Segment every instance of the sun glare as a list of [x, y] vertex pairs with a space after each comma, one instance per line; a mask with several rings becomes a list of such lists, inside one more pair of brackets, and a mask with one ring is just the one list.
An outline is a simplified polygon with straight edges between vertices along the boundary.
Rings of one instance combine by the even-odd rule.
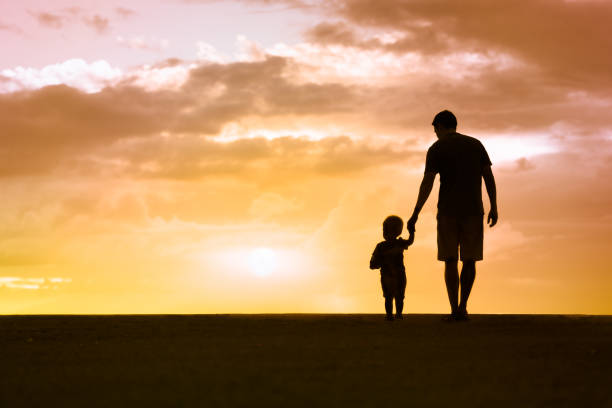
[[255, 276], [262, 277], [266, 277], [273, 273], [278, 268], [278, 257], [275, 251], [269, 248], [256, 248], [250, 252], [248, 259], [250, 270]]

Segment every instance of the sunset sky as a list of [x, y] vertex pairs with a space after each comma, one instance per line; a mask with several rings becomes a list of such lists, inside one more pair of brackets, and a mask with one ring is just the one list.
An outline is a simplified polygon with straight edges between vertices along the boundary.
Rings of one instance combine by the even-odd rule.
[[[408, 219], [415, 203], [427, 149], [436, 139], [430, 121], [439, 110], [450, 109], [459, 119], [458, 131], [479, 138], [489, 152], [498, 189], [499, 224], [485, 231], [485, 260], [477, 264], [477, 276], [469, 307], [470, 313], [612, 313], [612, 181], [612, 0], [395, 0], [276, 0], [210, 1], [205, 0], [45, 1], [2, 2], [0, 20], [0, 313], [131, 313], [384, 312], [378, 273], [368, 268], [371, 251], [382, 238], [381, 222], [390, 213]], [[435, 216], [439, 178], [418, 221], [415, 244], [404, 254], [407, 272], [406, 311], [443, 314], [449, 310], [443, 279], [443, 264], [436, 260]]]

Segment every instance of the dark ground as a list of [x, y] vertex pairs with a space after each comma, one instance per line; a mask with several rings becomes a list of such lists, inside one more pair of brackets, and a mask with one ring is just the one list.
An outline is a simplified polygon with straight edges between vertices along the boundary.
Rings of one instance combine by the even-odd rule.
[[385, 322], [381, 315], [162, 315], [158, 316], [0, 316], [0, 407], [110, 406], [297, 406], [510, 407], [612, 407], [612, 316], [490, 315], [475, 315], [470, 322], [443, 323], [438, 315], [407, 315], [404, 321]]

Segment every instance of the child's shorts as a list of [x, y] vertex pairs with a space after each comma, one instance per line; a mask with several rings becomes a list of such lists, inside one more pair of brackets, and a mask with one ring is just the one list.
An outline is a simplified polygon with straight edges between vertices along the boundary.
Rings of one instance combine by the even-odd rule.
[[403, 299], [405, 295], [406, 281], [406, 276], [404, 272], [398, 276], [392, 275], [381, 275], [381, 284], [383, 293], [383, 297], [388, 298], [396, 298]]

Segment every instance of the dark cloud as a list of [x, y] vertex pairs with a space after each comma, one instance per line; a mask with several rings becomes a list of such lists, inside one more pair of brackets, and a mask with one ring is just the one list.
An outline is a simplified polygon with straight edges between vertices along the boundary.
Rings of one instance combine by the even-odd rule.
[[[337, 16], [343, 17], [349, 26], [382, 28], [403, 31], [408, 37], [395, 45], [400, 49], [411, 49], [425, 53], [433, 51], [448, 52], [460, 50], [486, 51], [495, 50], [512, 54], [544, 70], [550, 78], [580, 87], [586, 84], [596, 87], [612, 87], [609, 71], [612, 67], [612, 40], [609, 23], [612, 19], [612, 3], [601, 1], [515, 0], [492, 2], [473, 0], [454, 2], [443, 0], [410, 0], [386, 3], [383, 8], [378, 0], [345, 0], [333, 2]], [[311, 35], [324, 41], [340, 41], [352, 38], [345, 26], [343, 35], [338, 37], [317, 29], [311, 30]]]
[[[189, 79], [182, 88], [183, 93], [194, 99], [197, 103], [192, 112], [183, 115], [176, 131], [215, 133], [219, 131], [221, 125], [238, 117], [251, 115], [270, 116], [295, 114], [304, 115], [321, 115], [351, 110], [357, 97], [349, 87], [337, 84], [294, 84], [282, 75], [288, 67], [288, 60], [278, 57], [268, 57], [264, 62], [256, 62], [206, 65], [192, 71]], [[221, 85], [225, 90], [222, 95], [212, 99], [207, 97], [211, 90]]]
[[153, 178], [188, 179], [197, 179], [222, 176], [237, 176], [241, 179], [269, 183], [291, 183], [301, 178], [322, 175], [345, 175], [373, 167], [394, 164], [418, 159], [421, 154], [406, 146], [375, 146], [343, 136], [329, 137], [318, 140], [311, 140], [305, 137], [286, 136], [269, 140], [263, 137], [258, 137], [227, 142], [199, 138], [195, 136], [185, 137], [161, 137], [127, 140], [110, 148], [106, 155], [125, 164], [120, 171], [129, 176]]
[[163, 129], [170, 119], [168, 111], [174, 100], [161, 93], [154, 95], [133, 87], [125, 87], [121, 89], [108, 89], [96, 94], [86, 94], [64, 85], [46, 87], [39, 90], [0, 95], [0, 122], [2, 126], [0, 157], [1, 157], [0, 174], [5, 175], [45, 171], [61, 164], [65, 159], [96, 147], [130, 135], [140, 135]]
[[440, 74], [433, 69], [431, 73], [408, 74], [395, 84], [364, 88], [360, 92], [369, 95], [367, 102], [361, 106], [364, 120], [372, 121], [379, 127], [392, 127], [418, 133], [431, 131], [431, 122], [435, 114], [444, 109], [452, 110], [458, 117], [460, 127], [480, 131], [484, 134], [507, 132], [541, 132], [560, 122], [567, 124], [570, 128], [581, 129], [580, 133], [573, 131], [567, 137], [582, 140], [596, 136], [600, 130], [612, 128], [612, 118], [607, 113], [612, 105], [612, 97], [597, 98], [590, 92], [580, 92], [571, 84], [560, 84], [549, 80], [540, 70], [523, 66], [499, 71], [494, 65], [486, 68], [467, 70], [466, 76], [454, 77]]
[[377, 49], [400, 54], [408, 52], [417, 52], [424, 55], [429, 55], [448, 51], [451, 41], [444, 33], [439, 31], [432, 27], [427, 26], [421, 27], [417, 26], [413, 27], [409, 30], [403, 30], [404, 36], [396, 38], [391, 41], [383, 42], [380, 38], [372, 37], [366, 37], [359, 32], [358, 26], [344, 21], [338, 21], [336, 22], [322, 22], [309, 29], [305, 32], [306, 38], [315, 43], [341, 45], [347, 47], [357, 47], [363, 49]]

